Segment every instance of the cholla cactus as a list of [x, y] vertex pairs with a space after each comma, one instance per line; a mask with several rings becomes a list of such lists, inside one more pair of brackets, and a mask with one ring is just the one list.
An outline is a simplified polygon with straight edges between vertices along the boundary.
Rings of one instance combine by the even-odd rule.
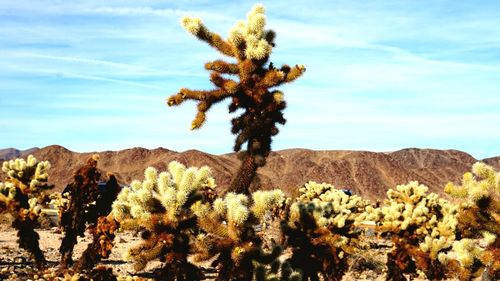
[[192, 231], [196, 230], [196, 217], [191, 210], [191, 206], [201, 201], [205, 202], [213, 190], [215, 184], [209, 168], [205, 166], [199, 169], [193, 167], [187, 168], [179, 162], [174, 161], [168, 164], [168, 172], [158, 173], [156, 169], [150, 167], [145, 170], [145, 181], [133, 181], [130, 187], [123, 188], [112, 207], [112, 215], [121, 225], [125, 229], [145, 229], [142, 236], [144, 240], [142, 244], [128, 250], [124, 256], [125, 260], [134, 261], [134, 268], [141, 271], [150, 260], [158, 258], [163, 261], [168, 261], [160, 274], [167, 280], [196, 280], [201, 278], [199, 269], [187, 261], [187, 256], [191, 251], [190, 239]]
[[290, 205], [288, 217], [282, 225], [288, 244], [292, 249], [293, 254], [289, 261], [294, 268], [300, 268], [303, 272], [303, 280], [318, 280], [318, 274], [327, 280], [340, 280], [348, 268], [347, 257], [362, 245], [358, 238], [361, 233], [357, 225], [368, 218], [365, 212], [368, 202], [355, 195], [350, 196], [326, 183], [320, 184], [313, 182], [308, 182], [300, 191], [300, 196]]
[[462, 239], [453, 243], [453, 252], [446, 256], [442, 256], [442, 260], [455, 260], [459, 262], [459, 267], [465, 269], [461, 274], [461, 279], [465, 280], [482, 273], [485, 268], [492, 279], [500, 279], [500, 204], [499, 198], [500, 192], [500, 173], [491, 167], [483, 163], [479, 162], [472, 165], [472, 173], [468, 172], [463, 175], [462, 185], [459, 186], [449, 183], [445, 186], [445, 191], [460, 200], [459, 209], [457, 217], [458, 221], [458, 234]]
[[34, 258], [39, 267], [45, 262], [45, 258], [39, 247], [39, 235], [33, 230], [37, 224], [37, 220], [41, 213], [41, 205], [45, 199], [41, 191], [51, 188], [47, 183], [50, 165], [48, 161], [38, 162], [36, 158], [29, 154], [27, 160], [21, 159], [17, 159], [3, 162], [2, 171], [6, 173], [6, 179], [4, 183], [0, 183], [0, 213], [5, 212], [9, 212], [14, 218], [12, 226], [18, 230], [18, 242], [20, 246], [29, 252]]
[[91, 269], [103, 258], [108, 258], [114, 245], [115, 231], [119, 228], [119, 224], [110, 213], [113, 203], [121, 189], [114, 175], [108, 174], [109, 178], [102, 192], [100, 192], [93, 207], [89, 212], [89, 218], [87, 221], [91, 224], [87, 227], [93, 237], [93, 241], [89, 244], [76, 263], [73, 268], [78, 272]]
[[124, 188], [118, 195], [117, 199], [113, 204], [112, 214], [117, 221], [124, 221], [131, 218], [143, 227], [151, 229], [149, 222], [154, 214], [160, 214], [170, 223], [178, 223], [184, 213], [190, 214], [189, 207], [195, 202], [202, 198], [200, 190], [207, 186], [211, 188], [215, 187], [214, 179], [212, 178], [210, 169], [206, 166], [199, 169], [194, 167], [187, 168], [182, 164], [176, 161], [169, 163], [168, 168], [169, 172], [162, 172], [158, 174], [157, 170], [152, 167], [148, 167], [144, 173], [145, 179], [141, 182], [136, 180], [131, 183], [130, 187]]
[[[100, 156], [96, 154], [91, 156], [83, 166], [76, 171], [73, 177], [73, 182], [66, 186], [62, 193], [64, 195], [59, 202], [60, 218], [60, 225], [64, 232], [64, 236], [59, 249], [61, 256], [61, 267], [66, 268], [73, 262], [72, 255], [73, 249], [77, 242], [77, 236], [83, 236], [86, 228], [86, 223], [95, 224], [97, 219], [93, 211], [98, 207], [94, 204], [99, 195], [98, 184], [100, 177], [100, 173], [97, 168], [97, 164]], [[58, 202], [57, 197], [54, 202]]]
[[[168, 106], [178, 105], [187, 100], [194, 100], [198, 101], [196, 116], [192, 123], [192, 129], [196, 129], [202, 126], [206, 118], [206, 112], [215, 104], [227, 98], [232, 99], [229, 109], [230, 113], [240, 109], [245, 109], [242, 115], [232, 120], [232, 133], [237, 135], [234, 147], [234, 151], [240, 151], [243, 144], [247, 142], [247, 151], [239, 170], [231, 185], [233, 192], [249, 194], [249, 187], [256, 173], [257, 168], [263, 166], [271, 148], [271, 137], [279, 133], [276, 123], [282, 124], [286, 122], [282, 112], [285, 108], [286, 104], [283, 99], [284, 94], [280, 91], [269, 89], [285, 83], [292, 82], [304, 73], [305, 67], [301, 65], [293, 67], [285, 65], [278, 69], [271, 63], [267, 65], [274, 43], [275, 33], [271, 30], [264, 30], [266, 20], [263, 6], [257, 3], [248, 14], [247, 21], [239, 21], [231, 31], [227, 40], [222, 39], [220, 35], [210, 32], [198, 18], [184, 17], [181, 22], [187, 31], [201, 40], [206, 42], [223, 54], [236, 59], [236, 63], [232, 63], [221, 60], [205, 63], [205, 68], [211, 72], [210, 81], [215, 85], [217, 89], [207, 91], [193, 90], [182, 88], [179, 93], [168, 98]], [[224, 75], [238, 75], [239, 81], [234, 80], [224, 77]]]
[[391, 236], [393, 243], [393, 251], [388, 254], [388, 266], [389, 270], [387, 278], [391, 279], [404, 280], [403, 273], [415, 273], [420, 269], [429, 279], [441, 279], [445, 277], [445, 265], [439, 262], [438, 256], [446, 253], [451, 247], [456, 238], [455, 234], [457, 223], [456, 216], [457, 208], [447, 200], [440, 198], [434, 193], [427, 194], [428, 188], [416, 182], [411, 182], [406, 185], [400, 185], [387, 191], [388, 198], [382, 207], [371, 211], [377, 216], [377, 227], [381, 234]]
[[195, 244], [195, 261], [207, 260], [219, 254], [212, 265], [218, 268], [219, 280], [252, 280], [254, 269], [253, 262], [263, 259], [266, 255], [262, 250], [262, 239], [256, 235], [254, 227], [260, 223], [267, 212], [280, 208], [285, 201], [284, 194], [281, 190], [255, 191], [250, 198], [243, 194], [229, 193], [223, 198], [216, 199], [212, 204], [197, 202], [191, 208], [198, 218], [198, 225], [203, 232], [196, 237]]

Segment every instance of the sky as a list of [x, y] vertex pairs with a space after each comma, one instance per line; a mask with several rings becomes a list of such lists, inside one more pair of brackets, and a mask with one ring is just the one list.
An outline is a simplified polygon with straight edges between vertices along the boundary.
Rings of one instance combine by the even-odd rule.
[[[308, 69], [297, 81], [281, 87], [288, 105], [285, 111], [286, 124], [273, 139], [272, 149], [304, 148], [320, 150], [351, 150], [392, 151], [410, 147], [462, 150], [479, 159], [500, 155], [500, 8], [499, 1], [457, 1], [453, 0], [389, 1], [366, 0], [362, 1], [276, 1], [261, 1], [266, 8], [267, 28], [277, 31], [276, 44], [270, 59], [276, 66], [302, 64]], [[196, 104], [189, 101], [178, 107], [167, 107], [165, 99], [183, 87], [208, 90], [213, 88], [203, 67], [205, 62], [227, 58], [186, 32], [180, 25], [182, 15], [199, 16], [208, 28], [226, 38], [229, 30], [237, 20], [244, 18], [256, 1], [107, 1], [99, 0], [77, 1], [11, 1], [0, 0], [0, 148], [14, 147], [20, 149], [58, 144], [77, 152], [117, 150], [139, 146], [149, 148], [163, 147], [177, 151], [195, 149], [216, 154], [231, 152], [235, 138], [230, 132], [230, 119], [236, 116], [227, 112], [228, 101], [214, 105], [207, 115], [207, 121], [200, 130], [190, 131], [190, 124], [196, 113]]]

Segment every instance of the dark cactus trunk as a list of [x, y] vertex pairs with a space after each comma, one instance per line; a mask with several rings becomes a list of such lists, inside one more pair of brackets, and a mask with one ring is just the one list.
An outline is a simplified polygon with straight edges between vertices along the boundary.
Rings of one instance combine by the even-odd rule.
[[[15, 217], [15, 219], [12, 224], [12, 227], [18, 231], [17, 235], [18, 237], [17, 241], [20, 247], [24, 249], [30, 253], [34, 259], [37, 266], [40, 268], [46, 261], [42, 252], [39, 246], [39, 234], [33, 229], [36, 227], [37, 223], [36, 219], [33, 219], [28, 216], [22, 217], [19, 212]], [[16, 195], [16, 200], [19, 204], [20, 210], [29, 209], [28, 197], [17, 188]]]
[[18, 230], [17, 237], [18, 235], [18, 244], [32, 255], [38, 268], [42, 267], [42, 266], [46, 261], [42, 252], [39, 246], [39, 237], [38, 233], [34, 231], [35, 222], [28, 218], [24, 220], [17, 218], [13, 222], [12, 226]]
[[97, 164], [98, 156], [95, 155], [88, 159], [86, 164], [74, 173], [74, 182], [68, 185], [63, 192], [63, 194], [67, 192], [70, 194], [70, 201], [68, 209], [62, 212], [60, 220], [60, 224], [64, 231], [65, 235], [61, 243], [59, 250], [61, 254], [61, 268], [68, 268], [73, 262], [72, 257], [73, 249], [77, 242], [77, 236], [84, 236], [86, 223], [95, 224], [97, 219], [94, 213], [92, 213], [87, 205], [96, 200], [99, 193], [98, 186], [98, 182], [100, 175], [97, 169]]
[[242, 161], [238, 171], [234, 177], [231, 183], [230, 191], [245, 194], [249, 196], [250, 192], [249, 188], [255, 176], [258, 167], [255, 161], [253, 156], [247, 153]]

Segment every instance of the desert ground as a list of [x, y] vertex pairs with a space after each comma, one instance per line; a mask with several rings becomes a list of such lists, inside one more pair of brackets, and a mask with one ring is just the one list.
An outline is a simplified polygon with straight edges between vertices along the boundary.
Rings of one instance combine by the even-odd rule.
[[[38, 271], [30, 260], [27, 252], [19, 248], [17, 243], [16, 230], [9, 226], [9, 218], [4, 216], [0, 224], [0, 280], [36, 280], [43, 277], [43, 272]], [[385, 264], [387, 252], [391, 250], [391, 241], [371, 236], [367, 242], [368, 248], [351, 257], [349, 270], [342, 280], [346, 281], [361, 280], [385, 280], [386, 273]], [[126, 249], [141, 241], [139, 233], [125, 232], [118, 232], [115, 241], [115, 245], [109, 258], [101, 261], [99, 265], [112, 268], [114, 275], [123, 277], [130, 276], [141, 277], [141, 280], [152, 280], [152, 273], [155, 268], [161, 267], [161, 261], [150, 262], [144, 270], [139, 272], [134, 272], [131, 264], [124, 261], [121, 255]], [[40, 246], [47, 260], [48, 272], [57, 270], [60, 255], [58, 251], [63, 235], [57, 226], [46, 227], [37, 230], [40, 236]], [[85, 237], [79, 237], [73, 255], [74, 260], [78, 259], [92, 238], [88, 232]], [[206, 280], [216, 280], [213, 272], [208, 263], [202, 265], [206, 270]], [[411, 280], [427, 280], [415, 277]], [[286, 257], [286, 251], [283, 256]]]

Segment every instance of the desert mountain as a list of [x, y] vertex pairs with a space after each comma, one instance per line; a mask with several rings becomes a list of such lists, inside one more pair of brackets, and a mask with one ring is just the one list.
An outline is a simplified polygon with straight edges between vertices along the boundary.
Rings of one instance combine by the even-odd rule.
[[[388, 153], [360, 151], [319, 151], [303, 149], [290, 149], [272, 152], [268, 159], [266, 166], [258, 170], [258, 178], [254, 183], [253, 188], [271, 189], [277, 187], [281, 188], [291, 195], [296, 194], [298, 188], [308, 181], [325, 182], [330, 183], [339, 188], [348, 188], [358, 194], [371, 199], [384, 197], [387, 188], [416, 180], [430, 187], [431, 192], [441, 193], [445, 184], [449, 181], [458, 183], [465, 172], [470, 170], [473, 163], [478, 161], [467, 153], [455, 150], [439, 150], [410, 148]], [[236, 153], [214, 155], [195, 150], [177, 152], [162, 148], [152, 149], [132, 148], [119, 151], [110, 151], [98, 152], [100, 156], [99, 166], [104, 177], [107, 172], [115, 174], [120, 182], [125, 185], [135, 179], [142, 180], [145, 167], [153, 166], [160, 170], [165, 170], [168, 162], [175, 160], [189, 166], [199, 166], [207, 165], [212, 168], [219, 190], [226, 190], [233, 174], [237, 171], [239, 160]], [[54, 145], [30, 151], [37, 159], [50, 161], [52, 165], [50, 176], [50, 182], [56, 185], [56, 190], [61, 191], [72, 179], [72, 174], [94, 153], [77, 153], [60, 146]], [[500, 169], [500, 156], [483, 160], [488, 164]], [[27, 155], [24, 153], [12, 153], [2, 159], [7, 159]]]
[[20, 157], [24, 157], [35, 152], [35, 151], [39, 149], [40, 148], [34, 147], [29, 149], [24, 150], [20, 150], [13, 148], [0, 149], [0, 159], [11, 159]]

